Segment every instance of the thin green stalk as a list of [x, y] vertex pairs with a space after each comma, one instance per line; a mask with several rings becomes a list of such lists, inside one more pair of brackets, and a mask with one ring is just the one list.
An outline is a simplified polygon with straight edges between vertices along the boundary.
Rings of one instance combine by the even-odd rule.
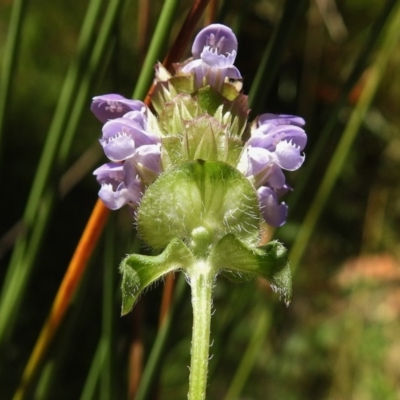
[[[18, 317], [18, 311], [23, 299], [22, 296], [26, 287], [28, 274], [26, 269], [28, 263], [23, 259], [13, 265], [13, 274], [9, 281], [4, 284], [0, 306], [0, 347], [6, 343], [11, 335], [13, 328]], [[46, 230], [48, 216], [55, 198], [49, 190], [43, 196], [37, 210], [38, 220], [35, 225], [35, 229], [31, 237], [28, 248], [26, 249], [25, 260], [34, 259]]]
[[81, 395], [80, 400], [91, 400], [95, 399], [96, 390], [101, 372], [105, 361], [107, 349], [106, 350], [107, 345], [101, 337], [94, 356], [92, 362], [83, 390]]
[[2, 139], [7, 111], [7, 106], [9, 105], [10, 101], [11, 86], [13, 81], [13, 77], [16, 70], [16, 62], [21, 40], [20, 40], [25, 9], [26, 4], [25, 0], [14, 0], [13, 5], [8, 32], [4, 49], [4, 55], [0, 78], [0, 158], [1, 160], [2, 146]]
[[307, 3], [303, 0], [287, 0], [283, 9], [283, 14], [268, 43], [263, 55], [258, 69], [249, 93], [249, 108], [255, 111], [261, 107], [268, 95], [277, 73], [281, 60], [283, 54], [286, 48], [285, 44], [289, 38], [293, 27], [301, 9]]
[[188, 400], [200, 400], [206, 398], [207, 379], [209, 356], [210, 328], [211, 322], [212, 294], [213, 283], [215, 277], [213, 271], [211, 271], [204, 265], [197, 265], [188, 274], [191, 286], [193, 314], [193, 328], [192, 335], [191, 358]]
[[68, 157], [73, 140], [78, 130], [79, 123], [83, 113], [87, 109], [88, 95], [93, 86], [93, 82], [96, 76], [97, 72], [105, 57], [106, 53], [109, 49], [110, 38], [121, 8], [124, 2], [120, 0], [110, 1], [104, 15], [104, 19], [98, 33], [96, 41], [89, 59], [87, 68], [83, 72], [81, 77], [80, 84], [76, 92], [74, 104], [68, 119], [68, 123], [65, 130], [57, 159], [62, 171], [63, 170]]
[[400, 37], [400, 5], [398, 2], [396, 10], [394, 9], [386, 30], [384, 38], [378, 55], [374, 63], [369, 70], [368, 74], [368, 78], [359, 100], [352, 113], [349, 121], [329, 165], [322, 182], [310, 206], [300, 230], [292, 247], [290, 256], [293, 272], [297, 267], [307, 247], [307, 245], [316, 224], [338, 178], [351, 147], [368, 110], [371, 104], [382, 78], [389, 60], [394, 53], [393, 51]]
[[163, 49], [165, 49], [168, 41], [170, 32], [175, 19], [178, 6], [180, 1], [178, 0], [165, 0], [156, 28], [154, 33], [139, 77], [133, 94], [133, 98], [138, 99], [144, 98], [149, 89], [154, 76], [154, 67]]
[[56, 364], [57, 362], [53, 359], [49, 360], [43, 368], [41, 375], [36, 387], [34, 395], [35, 400], [40, 400], [48, 398], [48, 392], [54, 379], [55, 372], [57, 368]]
[[261, 307], [258, 307], [255, 311], [255, 315], [257, 316], [257, 320], [252, 330], [252, 334], [245, 352], [241, 358], [239, 366], [231, 382], [224, 399], [227, 400], [236, 399], [240, 398], [243, 388], [253, 368], [261, 349], [268, 329], [271, 316], [269, 310]]

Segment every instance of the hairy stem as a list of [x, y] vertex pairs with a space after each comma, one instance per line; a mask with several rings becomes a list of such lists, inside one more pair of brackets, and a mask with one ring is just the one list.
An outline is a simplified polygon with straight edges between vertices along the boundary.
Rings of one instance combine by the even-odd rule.
[[198, 262], [188, 273], [190, 279], [192, 296], [193, 318], [192, 346], [191, 351], [191, 361], [189, 383], [189, 391], [188, 396], [189, 400], [198, 400], [205, 399], [206, 395], [207, 378], [209, 354], [210, 328], [211, 318], [212, 296], [212, 290], [214, 278], [214, 273], [205, 262]]

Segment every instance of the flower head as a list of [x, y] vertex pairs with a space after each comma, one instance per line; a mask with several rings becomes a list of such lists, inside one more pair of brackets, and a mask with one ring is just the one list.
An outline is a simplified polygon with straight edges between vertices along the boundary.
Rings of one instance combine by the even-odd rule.
[[230, 28], [220, 24], [213, 24], [200, 31], [196, 37], [192, 48], [193, 60], [191, 61], [182, 68], [182, 72], [187, 73], [191, 72], [195, 74], [196, 82], [198, 87], [209, 85], [219, 89], [226, 78], [233, 79], [241, 79], [241, 75], [239, 71], [233, 64], [235, 60], [237, 52], [237, 41], [236, 37]]
[[[232, 84], [231, 80], [241, 79], [241, 74], [234, 64], [238, 48], [237, 39], [230, 28], [219, 24], [213, 24], [198, 32], [192, 47], [193, 58], [181, 64], [175, 64], [175, 74], [159, 64], [156, 69], [154, 90], [150, 96], [154, 113], [142, 101], [126, 99], [116, 93], [94, 97], [91, 109], [103, 125], [100, 143], [109, 162], [93, 171], [100, 185], [99, 196], [106, 206], [114, 210], [127, 205], [135, 208], [134, 216], [141, 239], [153, 248], [162, 251], [157, 257], [131, 255], [124, 260], [120, 268], [122, 275], [123, 314], [128, 312], [143, 289], [166, 273], [182, 268], [190, 279], [206, 266], [206, 274], [215, 276], [220, 271], [232, 271], [239, 274], [259, 275], [270, 280], [272, 286], [288, 303], [291, 295], [290, 271], [285, 249], [277, 241], [260, 246], [260, 223], [262, 219], [272, 226], [282, 226], [287, 219], [288, 206], [279, 199], [290, 189], [286, 183], [284, 170], [293, 171], [299, 169], [304, 160], [303, 150], [307, 141], [303, 118], [290, 115], [262, 114], [251, 125], [248, 121], [249, 110], [247, 96], [242, 93], [239, 82]], [[250, 138], [244, 143], [242, 136], [250, 132]]]
[[[113, 209], [119, 208], [126, 204], [133, 206], [137, 205], [146, 189], [156, 181], [160, 174], [190, 160], [219, 161], [227, 163], [241, 172], [251, 184], [258, 199], [261, 217], [272, 226], [281, 226], [285, 221], [289, 207], [279, 199], [288, 191], [284, 171], [296, 171], [304, 162], [303, 150], [307, 142], [307, 136], [304, 130], [305, 121], [300, 117], [292, 115], [263, 113], [250, 124], [247, 120], [249, 111], [246, 97], [234, 86], [224, 84], [229, 79], [241, 79], [241, 74], [234, 65], [238, 47], [237, 39], [230, 28], [220, 24], [212, 24], [200, 31], [194, 41], [192, 48], [192, 59], [178, 67], [175, 76], [159, 64], [156, 69], [156, 84], [152, 99], [156, 115], [141, 101], [128, 99], [116, 94], [111, 94], [94, 97], [91, 109], [103, 125], [100, 143], [110, 162], [97, 169], [94, 173], [101, 186], [99, 195], [107, 206]], [[241, 138], [247, 127], [251, 137], [244, 143]]]

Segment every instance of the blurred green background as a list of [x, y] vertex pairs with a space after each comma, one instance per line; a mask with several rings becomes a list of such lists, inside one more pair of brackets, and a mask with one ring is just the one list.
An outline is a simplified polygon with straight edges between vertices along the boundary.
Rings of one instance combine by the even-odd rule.
[[[307, 121], [306, 130], [309, 137], [304, 168], [287, 176], [294, 190], [285, 200], [290, 204], [288, 223], [274, 234], [292, 253], [294, 291], [292, 303], [287, 309], [265, 282], [232, 283], [220, 277], [215, 289], [208, 399], [294, 399], [368, 399], [400, 399], [400, 178], [400, 82], [399, 1], [365, 0], [287, 0], [229, 0], [214, 2], [216, 11], [208, 9], [198, 29], [207, 21], [229, 24], [238, 36], [239, 48], [236, 64], [244, 78], [244, 93], [250, 93], [252, 116], [265, 112], [302, 115]], [[90, 101], [96, 95], [115, 92], [131, 98], [164, 3], [158, 0], [104, 1], [0, 0], [0, 132], [0, 280], [3, 288], [0, 306], [0, 399], [12, 398], [50, 307], [97, 197], [98, 186], [91, 172], [105, 160], [98, 142], [102, 127], [89, 111]], [[135, 236], [132, 215], [125, 209], [113, 212], [72, 305], [29, 392], [28, 399], [125, 399], [133, 396], [136, 370], [129, 367], [133, 349], [141, 349], [145, 365], [157, 336], [162, 283], [144, 295], [133, 313], [121, 319], [118, 264], [125, 254], [141, 247]], [[151, 376], [151, 384], [143, 399], [186, 399], [192, 319], [188, 287], [177, 300], [168, 336]], [[162, 60], [180, 30], [192, 1], [177, 1], [170, 27], [156, 59]], [[105, 344], [104, 357], [99, 356], [99, 342]], [[355, 138], [342, 143], [346, 131]], [[350, 122], [358, 116], [359, 124]]]

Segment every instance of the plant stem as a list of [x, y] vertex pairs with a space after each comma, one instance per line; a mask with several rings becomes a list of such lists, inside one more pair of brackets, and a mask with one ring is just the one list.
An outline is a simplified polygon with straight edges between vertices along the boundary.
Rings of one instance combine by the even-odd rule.
[[189, 382], [189, 389], [188, 400], [198, 400], [205, 399], [206, 393], [207, 377], [209, 354], [210, 328], [211, 320], [212, 294], [212, 290], [215, 274], [205, 262], [199, 261], [188, 273], [190, 278], [192, 298], [193, 316], [192, 346], [191, 351], [191, 362]]

